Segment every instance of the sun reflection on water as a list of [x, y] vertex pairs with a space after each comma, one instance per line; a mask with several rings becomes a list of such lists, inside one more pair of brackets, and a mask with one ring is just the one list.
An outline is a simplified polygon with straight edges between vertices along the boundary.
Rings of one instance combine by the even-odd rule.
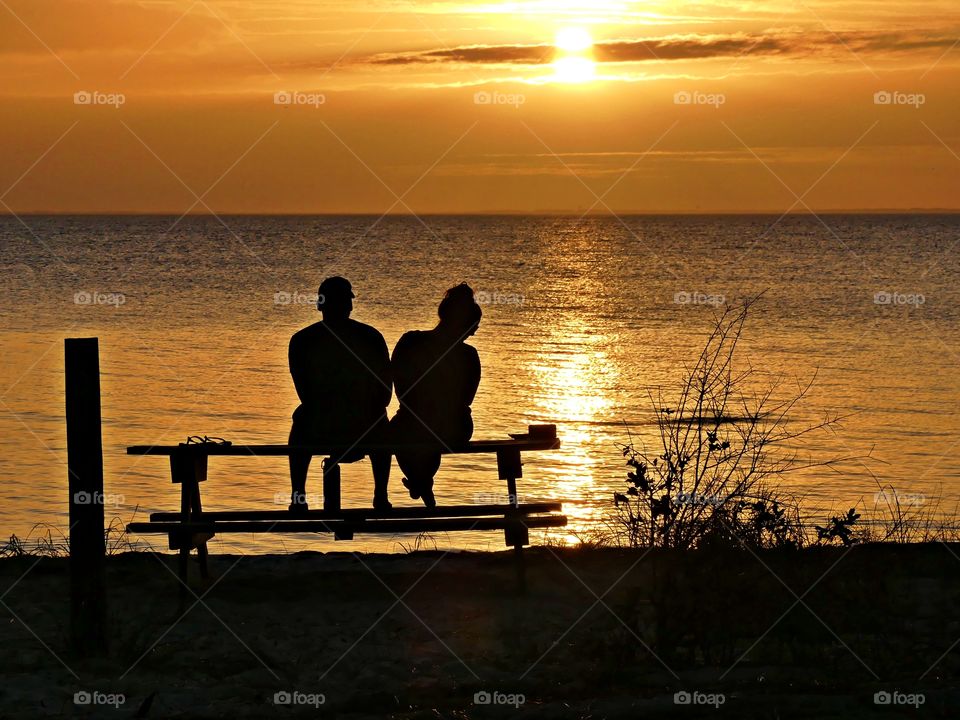
[[545, 350], [529, 366], [538, 392], [531, 422], [546, 421], [556, 422], [562, 443], [560, 450], [544, 455], [542, 467], [549, 468], [549, 484], [553, 497], [564, 500], [564, 511], [570, 520], [566, 530], [558, 534], [558, 539], [576, 536], [571, 534], [586, 527], [589, 521], [597, 517], [597, 508], [575, 501], [589, 495], [589, 491], [600, 479], [600, 471], [609, 469], [608, 456], [598, 450], [598, 426], [609, 421], [609, 415], [614, 405], [611, 390], [617, 383], [617, 373], [604, 348], [608, 341], [605, 335], [593, 333], [583, 320], [568, 316], [552, 328], [544, 344]]

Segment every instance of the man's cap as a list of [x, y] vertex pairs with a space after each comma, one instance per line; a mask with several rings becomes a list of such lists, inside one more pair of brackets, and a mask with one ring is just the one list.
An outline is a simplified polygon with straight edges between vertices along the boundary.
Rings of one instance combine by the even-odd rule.
[[350, 282], [344, 278], [339, 276], [335, 276], [325, 279], [319, 286], [318, 293], [320, 296], [320, 305], [327, 298], [355, 298]]

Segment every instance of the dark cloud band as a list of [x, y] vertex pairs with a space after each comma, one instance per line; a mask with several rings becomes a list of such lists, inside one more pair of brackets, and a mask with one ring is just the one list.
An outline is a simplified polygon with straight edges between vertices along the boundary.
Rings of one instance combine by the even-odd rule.
[[[593, 47], [593, 58], [598, 62], [614, 63], [689, 60], [746, 55], [770, 56], [787, 55], [795, 56], [820, 55], [840, 50], [869, 53], [886, 52], [905, 52], [949, 48], [957, 43], [957, 38], [940, 34], [906, 33], [834, 33], [830, 32], [812, 33], [789, 32], [758, 35], [696, 35], [610, 41], [598, 43]], [[439, 63], [521, 65], [540, 65], [552, 62], [557, 52], [552, 45], [477, 45], [378, 55], [366, 60], [372, 64], [401, 65]]]

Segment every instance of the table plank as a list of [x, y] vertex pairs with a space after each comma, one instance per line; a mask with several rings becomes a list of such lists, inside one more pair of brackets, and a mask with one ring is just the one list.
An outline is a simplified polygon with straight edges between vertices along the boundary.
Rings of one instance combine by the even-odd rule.
[[442, 531], [476, 531], [504, 529], [520, 524], [529, 528], [561, 527], [567, 525], [567, 517], [563, 515], [547, 515], [512, 518], [436, 518], [368, 520], [347, 521], [339, 520], [306, 520], [211, 522], [200, 520], [186, 523], [172, 522], [147, 522], [131, 523], [126, 527], [129, 533], [166, 533], [185, 534], [208, 533], [284, 533], [317, 532], [371, 534]]
[[[376, 519], [397, 519], [502, 516], [509, 514], [522, 515], [562, 511], [562, 502], [541, 502], [522, 504], [516, 507], [509, 505], [455, 505], [435, 508], [415, 507], [395, 507], [389, 510], [378, 510], [370, 508], [348, 508], [333, 512], [321, 510], [309, 510], [293, 516], [289, 510], [230, 510], [201, 512], [198, 519], [209, 521], [272, 520], [353, 520]], [[177, 512], [158, 512], [150, 514], [150, 520], [154, 522], [179, 522], [182, 516]]]
[[[177, 452], [186, 451], [209, 456], [288, 456], [292, 454], [329, 455], [334, 456], [349, 453], [354, 454], [361, 453], [365, 455], [371, 452], [388, 452], [392, 454], [399, 449], [436, 449], [436, 445], [406, 444], [402, 445], [394, 444], [332, 445], [291, 445], [269, 444], [241, 445], [191, 444], [189, 445], [139, 445], [127, 447], [126, 452], [130, 455], [154, 455], [167, 456]], [[558, 438], [531, 438], [527, 439], [485, 440], [470, 441], [465, 447], [451, 451], [441, 448], [441, 454], [495, 453], [504, 450], [537, 451], [558, 449], [561, 445]]]

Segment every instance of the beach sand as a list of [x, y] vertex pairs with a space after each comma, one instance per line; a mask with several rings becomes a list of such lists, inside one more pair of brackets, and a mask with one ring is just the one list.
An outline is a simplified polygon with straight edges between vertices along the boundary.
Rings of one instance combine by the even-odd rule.
[[[814, 549], [794, 553], [686, 552], [532, 548], [526, 552], [529, 592], [517, 594], [512, 553], [417, 552], [408, 554], [300, 553], [282, 556], [211, 556], [212, 578], [202, 581], [191, 563], [192, 596], [184, 613], [178, 610], [175, 556], [127, 552], [107, 559], [109, 656], [95, 660], [69, 651], [68, 559], [22, 557], [0, 561], [3, 684], [0, 717], [212, 717], [480, 718], [525, 716], [543, 718], [734, 717], [779, 718], [890, 717], [892, 711], [915, 717], [954, 717], [960, 702], [960, 651], [950, 645], [960, 638], [960, 552], [955, 546], [936, 545]], [[875, 704], [874, 693], [888, 691], [896, 702], [923, 692], [923, 706], [892, 708]], [[690, 692], [691, 704], [676, 703], [677, 692]]]

